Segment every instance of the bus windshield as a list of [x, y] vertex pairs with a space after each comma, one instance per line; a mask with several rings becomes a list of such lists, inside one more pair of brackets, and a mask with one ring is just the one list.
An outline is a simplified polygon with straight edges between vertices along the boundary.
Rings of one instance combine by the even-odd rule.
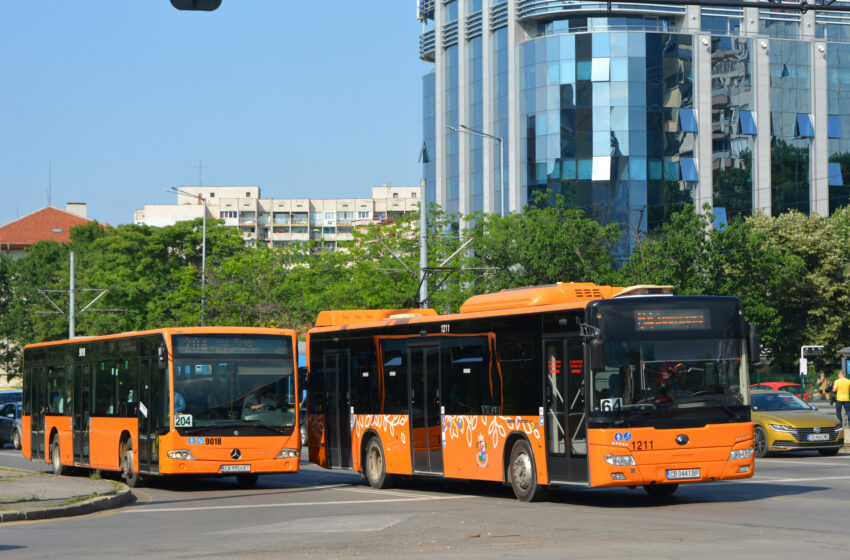
[[605, 366], [592, 373], [589, 422], [595, 426], [650, 425], [675, 427], [708, 423], [748, 421], [749, 417], [747, 402], [747, 361], [740, 317], [734, 304], [728, 301], [711, 302], [696, 299], [666, 306], [634, 301], [612, 307], [600, 305], [601, 331], [605, 346]]
[[176, 336], [174, 355], [174, 400], [175, 426], [181, 435], [229, 435], [236, 429], [240, 435], [271, 435], [291, 433], [296, 423], [296, 407], [295, 368], [290, 340], [283, 337], [254, 337], [246, 344], [247, 337], [217, 337], [205, 336]]

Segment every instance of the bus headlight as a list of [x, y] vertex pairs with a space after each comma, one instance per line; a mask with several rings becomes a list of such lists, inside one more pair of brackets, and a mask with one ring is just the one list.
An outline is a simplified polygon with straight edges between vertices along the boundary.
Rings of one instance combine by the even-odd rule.
[[607, 463], [611, 465], [618, 466], [635, 466], [636, 464], [634, 459], [631, 455], [621, 456], [617, 456], [610, 454], [606, 454], [604, 458]]
[[299, 457], [300, 453], [300, 450], [289, 448], [283, 448], [276, 457], [277, 459], [286, 458], [292, 458]]
[[732, 450], [729, 457], [730, 462], [732, 460], [748, 459], [753, 455], [754, 449], [752, 446], [742, 449]]
[[181, 450], [172, 450], [167, 452], [167, 456], [171, 459], [184, 460], [195, 460], [192, 454], [189, 450], [179, 449]]

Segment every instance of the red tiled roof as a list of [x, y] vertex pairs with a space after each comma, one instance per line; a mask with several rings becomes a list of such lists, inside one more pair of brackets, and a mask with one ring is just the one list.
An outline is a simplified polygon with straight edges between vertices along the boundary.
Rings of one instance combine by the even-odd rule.
[[42, 240], [50, 240], [65, 244], [70, 241], [69, 231], [71, 227], [85, 224], [92, 221], [49, 206], [10, 222], [0, 227], [0, 246], [7, 244], [15, 246], [28, 246]]

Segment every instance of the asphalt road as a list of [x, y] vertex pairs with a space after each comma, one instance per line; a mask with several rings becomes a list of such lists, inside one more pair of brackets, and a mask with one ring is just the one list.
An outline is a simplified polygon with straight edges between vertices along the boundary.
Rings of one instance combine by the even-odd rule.
[[[561, 489], [552, 493], [548, 502], [525, 504], [514, 499], [511, 490], [498, 485], [460, 481], [421, 481], [392, 490], [374, 490], [360, 482], [359, 475], [348, 472], [325, 471], [303, 462], [300, 474], [261, 477], [256, 489], [238, 489], [234, 479], [168, 480], [134, 491], [139, 498], [132, 506], [88, 516], [47, 521], [11, 523], [0, 527], [0, 556], [5, 560], [40, 558], [323, 558], [375, 557], [384, 558], [667, 558], [671, 559], [848, 557], [850, 548], [850, 453], [828, 458], [802, 453], [757, 461], [755, 478], [747, 481], [682, 486], [672, 499], [659, 501], [650, 498], [641, 490], [607, 490]], [[30, 463], [9, 448], [0, 450], [0, 465], [47, 470], [43, 465]]]

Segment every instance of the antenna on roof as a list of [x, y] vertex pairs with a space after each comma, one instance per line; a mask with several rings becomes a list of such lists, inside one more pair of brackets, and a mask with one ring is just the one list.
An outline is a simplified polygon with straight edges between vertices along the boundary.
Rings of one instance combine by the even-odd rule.
[[49, 160], [49, 170], [47, 200], [47, 205], [51, 207], [52, 197], [52, 160]]

